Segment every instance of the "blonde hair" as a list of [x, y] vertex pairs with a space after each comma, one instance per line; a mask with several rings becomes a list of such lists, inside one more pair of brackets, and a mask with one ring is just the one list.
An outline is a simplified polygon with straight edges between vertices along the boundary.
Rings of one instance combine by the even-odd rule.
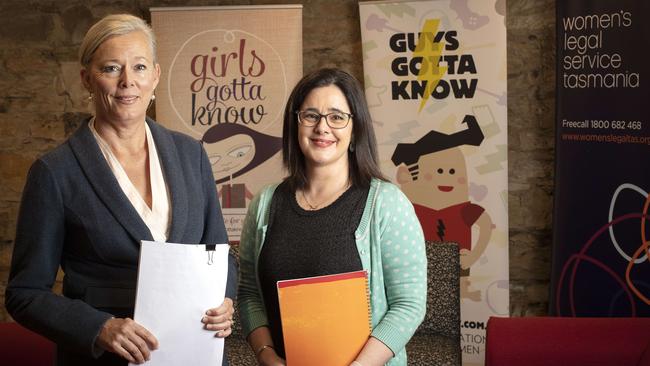
[[101, 44], [108, 39], [115, 36], [124, 35], [136, 31], [141, 31], [146, 35], [153, 57], [153, 62], [157, 63], [156, 50], [156, 42], [155, 37], [151, 28], [143, 19], [129, 14], [116, 14], [106, 16], [92, 26], [87, 32], [81, 44], [79, 52], [79, 61], [82, 66], [87, 67], [90, 63], [94, 54]]

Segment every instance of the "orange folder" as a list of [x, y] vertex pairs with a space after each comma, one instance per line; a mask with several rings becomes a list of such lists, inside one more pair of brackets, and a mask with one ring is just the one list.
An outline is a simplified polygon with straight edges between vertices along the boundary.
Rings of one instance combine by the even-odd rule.
[[371, 323], [367, 273], [363, 270], [346, 273], [282, 281], [277, 283], [287, 366], [349, 366], [364, 346], [370, 335]]

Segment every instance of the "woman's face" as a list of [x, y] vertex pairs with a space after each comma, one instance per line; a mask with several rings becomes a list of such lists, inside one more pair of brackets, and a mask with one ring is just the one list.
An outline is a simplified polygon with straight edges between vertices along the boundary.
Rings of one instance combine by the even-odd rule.
[[[299, 145], [304, 156], [308, 168], [323, 166], [339, 166], [343, 172], [347, 172], [348, 166], [348, 148], [351, 140], [354, 121], [350, 121], [344, 129], [332, 129], [326, 122], [324, 117], [315, 126], [307, 127], [299, 123], [298, 128], [298, 135]], [[335, 84], [323, 87], [315, 88], [308, 94], [300, 108], [301, 111], [311, 111], [322, 114], [337, 112], [351, 113], [346, 99], [342, 91]]]
[[109, 121], [119, 123], [143, 122], [155, 88], [158, 84], [160, 73], [159, 65], [154, 63], [154, 58], [146, 36], [142, 31], [136, 31], [126, 34], [109, 38], [100, 45], [94, 54], [89, 66], [81, 70], [82, 83], [92, 93], [96, 112], [96, 119], [101, 122]]

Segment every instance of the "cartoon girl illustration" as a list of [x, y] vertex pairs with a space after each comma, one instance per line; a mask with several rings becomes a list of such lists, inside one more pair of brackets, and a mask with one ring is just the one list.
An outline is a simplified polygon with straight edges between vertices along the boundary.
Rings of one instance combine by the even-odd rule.
[[210, 160], [217, 185], [222, 184], [218, 189], [221, 198], [222, 208], [246, 208], [246, 199], [250, 200], [253, 196], [244, 183], [233, 184], [229, 182], [262, 164], [281, 150], [281, 138], [261, 133], [241, 124], [227, 123], [222, 123], [209, 128], [201, 139]]

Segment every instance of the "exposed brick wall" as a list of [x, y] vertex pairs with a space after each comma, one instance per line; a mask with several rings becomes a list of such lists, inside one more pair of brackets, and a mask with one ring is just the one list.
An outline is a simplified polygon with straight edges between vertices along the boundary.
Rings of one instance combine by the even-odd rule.
[[[149, 7], [303, 3], [303, 22], [304, 72], [326, 66], [341, 66], [363, 80], [357, 0], [264, 1], [134, 0], [107, 1], [103, 0], [5, 0], [0, 3], [0, 301], [4, 305], [4, 291], [8, 275], [18, 207], [26, 173], [34, 158], [62, 142], [76, 127], [80, 118], [87, 113], [85, 94], [80, 82], [77, 51], [82, 38], [89, 26], [107, 13], [130, 12], [149, 20]], [[555, 65], [555, 2], [551, 0], [509, 0], [507, 4], [508, 70], [508, 104], [510, 244], [511, 312], [512, 316], [545, 314], [547, 310], [550, 269], [554, 140], [553, 136]], [[10, 320], [2, 304], [0, 308], [0, 321]], [[333, 21], [340, 25], [335, 33], [326, 26]]]

